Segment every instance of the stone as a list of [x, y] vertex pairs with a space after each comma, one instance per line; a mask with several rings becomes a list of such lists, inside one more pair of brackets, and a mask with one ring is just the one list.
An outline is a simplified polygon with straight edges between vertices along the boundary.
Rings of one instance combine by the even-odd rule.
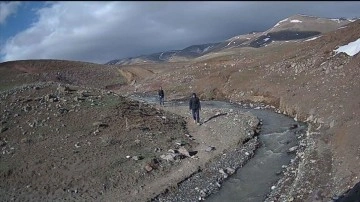
[[183, 154], [184, 156], [191, 157], [189, 153], [186, 148], [182, 147], [181, 146], [178, 150], [180, 154]]
[[153, 170], [153, 167], [148, 164], [146, 164], [144, 168], [147, 172], [149, 172]]
[[295, 147], [291, 147], [288, 151], [288, 153], [292, 153], [296, 151], [298, 148], [298, 146], [293, 146]]
[[58, 86], [57, 90], [62, 93], [65, 93], [71, 90], [70, 89], [68, 86]]
[[216, 186], [220, 188], [221, 186], [222, 185], [218, 182], [216, 182]]
[[23, 107], [23, 110], [24, 112], [28, 112], [33, 108], [29, 105], [27, 105]]
[[84, 99], [86, 98], [75, 97], [74, 100], [78, 102], [86, 100]]
[[200, 195], [203, 199], [206, 195], [206, 192], [203, 190], [200, 191]]
[[161, 157], [159, 158], [161, 158], [168, 161], [174, 161], [176, 156], [178, 155], [170, 153], [168, 154], [159, 156]]
[[2, 133], [8, 130], [8, 128], [6, 127], [1, 127], [0, 129], [0, 133]]
[[93, 126], [97, 126], [98, 128], [103, 127], [104, 128], [110, 126], [108, 124], [101, 122], [95, 122], [94, 121]]
[[227, 167], [226, 170], [227, 174], [231, 175], [235, 173], [235, 169], [233, 169], [229, 167]]
[[75, 145], [76, 148], [80, 148], [80, 145], [79, 144], [81, 143], [77, 142]]
[[288, 128], [292, 129], [296, 129], [298, 126], [298, 124], [294, 124]]
[[0, 145], [1, 147], [6, 146], [6, 142], [1, 140], [0, 141]]
[[170, 149], [167, 151], [174, 154], [178, 152], [172, 149]]
[[332, 120], [330, 123], [330, 128], [333, 128], [335, 125], [335, 120]]
[[209, 152], [215, 150], [215, 147], [213, 146], [209, 146], [204, 150], [207, 152]]
[[64, 108], [60, 108], [59, 111], [60, 114], [63, 114], [69, 112], [69, 110]]
[[22, 138], [20, 142], [23, 143], [30, 143], [32, 141], [28, 138], [23, 138], [23, 140]]
[[136, 161], [140, 160], [142, 158], [138, 156], [133, 156], [132, 159]]

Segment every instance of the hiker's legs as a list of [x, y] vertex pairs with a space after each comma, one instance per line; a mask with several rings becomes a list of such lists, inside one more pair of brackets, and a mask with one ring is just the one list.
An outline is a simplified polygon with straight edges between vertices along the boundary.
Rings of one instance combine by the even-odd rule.
[[195, 124], [197, 115], [196, 113], [196, 110], [194, 109], [192, 109], [192, 116]]
[[163, 97], [159, 97], [159, 101], [160, 103], [158, 104], [163, 105], [164, 105], [164, 98]]
[[196, 115], [195, 119], [196, 117], [196, 122], [199, 123], [200, 123], [200, 118], [199, 114], [200, 110], [198, 108], [196, 111]]

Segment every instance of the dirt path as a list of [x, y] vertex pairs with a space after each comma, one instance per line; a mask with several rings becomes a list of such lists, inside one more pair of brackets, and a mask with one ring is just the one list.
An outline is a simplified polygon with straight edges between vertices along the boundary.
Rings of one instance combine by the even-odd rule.
[[[243, 112], [238, 109], [211, 107], [202, 107], [202, 110], [200, 111], [201, 125], [196, 125], [193, 121], [189, 110], [187, 106], [175, 106], [168, 103], [163, 107], [154, 104], [157, 108], [180, 115], [186, 118], [188, 130], [189, 130], [189, 141], [194, 141], [199, 145], [194, 150], [189, 152], [194, 152], [197, 154], [189, 158], [183, 159], [180, 165], [165, 176], [162, 177], [155, 180], [152, 184], [145, 186], [138, 190], [134, 190], [131, 201], [144, 201], [144, 199], [150, 200], [159, 194], [177, 187], [179, 183], [200, 170], [203, 170], [212, 159], [222, 157], [227, 151], [239, 148], [245, 140], [252, 138], [254, 134], [254, 129], [259, 125], [259, 120], [255, 116], [248, 112]], [[109, 196], [109, 199], [118, 197], [115, 196]]]

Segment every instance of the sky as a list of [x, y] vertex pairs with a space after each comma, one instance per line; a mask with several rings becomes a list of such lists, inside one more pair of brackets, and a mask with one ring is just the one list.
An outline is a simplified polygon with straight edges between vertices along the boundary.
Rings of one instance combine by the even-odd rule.
[[255, 31], [264, 31], [274, 26], [277, 22], [293, 15], [298, 14], [329, 18], [339, 18], [343, 17], [349, 19], [360, 17], [360, 2], [352, 1], [320, 1], [316, 2], [308, 1], [224, 1], [112, 1], [105, 2], [101, 1], [71, 1], [67, 2], [57, 1], [46, 2], [42, 1], [0, 1], [0, 62], [33, 59], [56, 59], [82, 61], [102, 64], [114, 59], [119, 59], [171, 50], [180, 50], [192, 45], [224, 41], [234, 36]]

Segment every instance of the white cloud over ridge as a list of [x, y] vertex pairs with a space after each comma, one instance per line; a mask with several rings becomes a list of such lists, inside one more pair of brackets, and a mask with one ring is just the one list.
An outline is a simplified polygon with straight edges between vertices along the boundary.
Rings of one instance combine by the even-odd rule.
[[[252, 31], [264, 31], [280, 20], [296, 13], [292, 9], [283, 9], [292, 3], [285, 4], [281, 2], [260, 3], [248, 2], [133, 2], [126, 1], [93, 2], [50, 2], [48, 6], [38, 10], [38, 20], [27, 29], [8, 39], [0, 51], [3, 56], [0, 60], [4, 61], [34, 59], [55, 59], [76, 60], [100, 63], [104, 63], [114, 59], [141, 55], [176, 49], [181, 49], [191, 45], [225, 40], [236, 35]], [[273, 12], [270, 7], [288, 12], [274, 17]], [[254, 9], [264, 11], [254, 15]], [[303, 8], [308, 11], [308, 6]], [[296, 9], [300, 6], [292, 6]], [[349, 9], [345, 10], [349, 14]]]
[[0, 2], [0, 25], [6, 23], [7, 18], [11, 15], [16, 13], [19, 5], [20, 5], [20, 2]]

